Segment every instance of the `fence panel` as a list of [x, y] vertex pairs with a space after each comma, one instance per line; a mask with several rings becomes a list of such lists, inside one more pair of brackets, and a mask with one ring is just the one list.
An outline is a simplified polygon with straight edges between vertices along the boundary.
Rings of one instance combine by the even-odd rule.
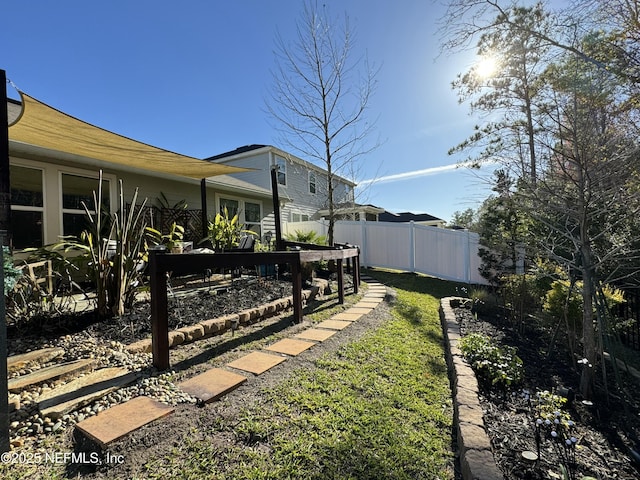
[[[470, 283], [484, 284], [488, 283], [479, 274], [480, 259], [478, 255], [479, 237], [476, 233], [458, 230], [452, 230], [410, 223], [339, 221], [335, 223], [334, 240], [338, 243], [350, 243], [361, 247], [361, 265], [366, 266], [389, 268], [426, 274], [445, 279]], [[305, 231], [312, 230], [326, 236], [327, 224], [320, 221], [289, 223], [286, 231], [292, 232], [296, 230]]]

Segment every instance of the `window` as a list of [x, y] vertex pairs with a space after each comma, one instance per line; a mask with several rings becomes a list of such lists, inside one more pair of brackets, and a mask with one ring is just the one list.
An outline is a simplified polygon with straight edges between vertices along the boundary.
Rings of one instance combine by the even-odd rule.
[[275, 165], [277, 168], [277, 178], [278, 184], [285, 186], [287, 185], [286, 178], [286, 162], [284, 158], [277, 156], [275, 158]]
[[258, 238], [261, 238], [261, 205], [255, 203], [245, 202], [244, 217], [244, 227], [246, 230], [250, 230], [254, 232], [258, 235]]
[[44, 204], [43, 199], [43, 173], [40, 169], [11, 165], [10, 170], [10, 199], [11, 207], [13, 244], [16, 249], [21, 249], [33, 247], [40, 247], [44, 244], [43, 231]]
[[315, 172], [311, 171], [309, 173], [309, 193], [314, 194], [316, 194], [316, 176]]
[[238, 214], [239, 210], [239, 201], [225, 198], [220, 198], [220, 211], [221, 215], [224, 215], [225, 208], [227, 210], [228, 218], [231, 219]]
[[304, 214], [296, 212], [292, 212], [291, 215], [291, 221], [292, 223], [301, 222], [305, 222], [310, 220], [310, 216], [308, 214]]
[[261, 212], [261, 204], [226, 198], [220, 198], [220, 213], [224, 215], [224, 209], [227, 209], [229, 219], [233, 218], [237, 213], [238, 217], [238, 222], [243, 226], [243, 230], [250, 230], [254, 232], [259, 236], [261, 235], [261, 221], [262, 217]]
[[[96, 213], [96, 207], [94, 204], [94, 190], [97, 196], [98, 187], [98, 179], [72, 174], [62, 173], [61, 178], [62, 200], [62, 212], [63, 234], [70, 235], [79, 236], [83, 230], [89, 227], [84, 206], [92, 213]], [[110, 181], [103, 178], [101, 206], [107, 211], [111, 210], [109, 198], [110, 188]]]

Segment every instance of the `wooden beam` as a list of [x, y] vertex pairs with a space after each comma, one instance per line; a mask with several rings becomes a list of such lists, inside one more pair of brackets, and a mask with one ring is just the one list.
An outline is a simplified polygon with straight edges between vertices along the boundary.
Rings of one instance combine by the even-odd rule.
[[278, 171], [276, 165], [271, 170], [271, 177], [272, 197], [274, 214], [275, 226], [275, 247], [277, 251], [284, 250], [281, 228], [280, 203], [279, 198], [278, 188], [277, 173]]
[[201, 212], [202, 230], [201, 235], [202, 233], [202, 239], [206, 239], [208, 232], [208, 218], [207, 203], [206, 182], [206, 178], [201, 178]]
[[0, 349], [0, 452], [8, 452], [10, 448], [9, 439], [9, 410], [8, 399], [7, 348], [6, 311], [4, 289], [4, 276], [2, 247], [5, 243], [5, 235], [9, 240], [8, 245], [10, 245], [10, 194], [9, 171], [9, 156], [8, 115], [6, 85], [6, 74], [5, 70], [0, 70], [0, 104], [0, 227]]
[[302, 280], [301, 262], [336, 259], [339, 269], [339, 286], [341, 302], [344, 302], [344, 282], [342, 276], [344, 258], [357, 258], [359, 252], [357, 248], [344, 249], [311, 251], [241, 252], [227, 252], [212, 254], [169, 254], [162, 250], [150, 250], [149, 266], [151, 297], [152, 343], [153, 365], [160, 370], [167, 370], [170, 366], [168, 331], [167, 292], [167, 271], [176, 276], [203, 272], [206, 268], [280, 264], [290, 264], [292, 272], [293, 308], [294, 321], [299, 324], [303, 319]]
[[169, 352], [168, 327], [167, 294], [167, 282], [166, 271], [159, 269], [158, 257], [165, 255], [163, 248], [150, 249], [150, 284], [151, 306], [152, 330], [152, 349], [153, 365], [159, 370], [166, 370], [170, 367]]

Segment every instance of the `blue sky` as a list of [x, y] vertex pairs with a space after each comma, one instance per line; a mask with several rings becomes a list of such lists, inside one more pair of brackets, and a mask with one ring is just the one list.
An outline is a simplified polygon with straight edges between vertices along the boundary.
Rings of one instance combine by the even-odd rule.
[[[62, 111], [109, 130], [169, 150], [203, 159], [248, 144], [279, 144], [263, 105], [271, 82], [275, 33], [279, 31], [285, 41], [293, 36], [302, 8], [302, 0], [185, 0], [181, 2], [161, 0], [111, 0], [102, 2], [31, 0], [3, 4], [3, 25], [0, 31], [0, 67], [18, 88]], [[380, 66], [377, 91], [370, 104], [370, 118], [378, 117], [377, 130], [384, 143], [367, 158], [360, 180], [379, 179], [367, 187], [365, 201], [395, 212], [405, 211], [426, 212], [449, 221], [453, 212], [476, 206], [489, 192], [485, 182], [466, 170], [452, 168], [459, 158], [447, 156], [447, 150], [471, 134], [474, 123], [466, 105], [459, 105], [450, 84], [457, 74], [466, 70], [474, 59], [472, 53], [439, 55], [437, 24], [443, 10], [430, 0], [324, 0], [333, 15], [347, 14], [356, 36], [354, 55], [366, 54], [371, 62]], [[17, 94], [9, 87], [9, 96], [16, 98]]]

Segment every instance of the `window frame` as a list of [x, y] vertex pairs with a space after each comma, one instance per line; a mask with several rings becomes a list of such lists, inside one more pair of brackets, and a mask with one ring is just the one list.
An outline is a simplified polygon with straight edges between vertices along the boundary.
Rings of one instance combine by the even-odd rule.
[[311, 170], [308, 173], [308, 188], [309, 194], [314, 195], [318, 194], [317, 193], [317, 176], [315, 171]]
[[277, 172], [277, 181], [278, 185], [287, 186], [287, 163], [285, 158], [279, 155], [275, 155], [274, 162], [274, 166], [278, 167]]
[[[259, 200], [251, 200], [230, 195], [221, 194], [216, 198], [217, 207], [217, 211], [222, 214], [223, 201], [232, 201], [238, 203], [238, 220], [240, 224], [244, 226], [244, 230], [251, 230], [250, 226], [257, 226], [258, 230], [255, 233], [261, 236], [262, 234], [262, 227], [263, 213], [264, 211], [262, 202]], [[246, 203], [257, 205], [259, 206], [259, 220], [256, 222], [248, 222], [246, 219]], [[230, 217], [234, 216], [229, 212]]]
[[[42, 206], [26, 205], [15, 205], [10, 201], [10, 211], [23, 212], [39, 213], [41, 217], [40, 236], [40, 240], [39, 245], [28, 245], [23, 248], [41, 247], [46, 244], [46, 221], [47, 217], [46, 212], [46, 192], [45, 171], [44, 167], [21, 162], [12, 162], [9, 168], [23, 168], [31, 170], [35, 170], [40, 172], [40, 183], [42, 199]], [[19, 245], [16, 249], [20, 250], [23, 249]], [[10, 177], [10, 184], [12, 177]], [[15, 231], [15, 224], [13, 228]]]
[[[79, 214], [86, 215], [85, 209], [73, 209], [64, 207], [63, 175], [66, 175], [95, 180], [96, 184], [100, 178], [99, 172], [83, 170], [81, 169], [65, 168], [58, 171], [58, 184], [59, 206], [59, 227], [62, 236], [69, 235], [64, 229], [64, 220], [65, 214], [77, 215]], [[103, 182], [107, 182], [108, 187], [105, 195], [103, 187], [103, 193], [109, 200], [109, 205], [111, 212], [116, 204], [115, 199], [115, 192], [117, 181], [117, 176], [110, 174], [105, 174], [103, 171], [102, 178]], [[90, 212], [95, 213], [95, 209]]]

